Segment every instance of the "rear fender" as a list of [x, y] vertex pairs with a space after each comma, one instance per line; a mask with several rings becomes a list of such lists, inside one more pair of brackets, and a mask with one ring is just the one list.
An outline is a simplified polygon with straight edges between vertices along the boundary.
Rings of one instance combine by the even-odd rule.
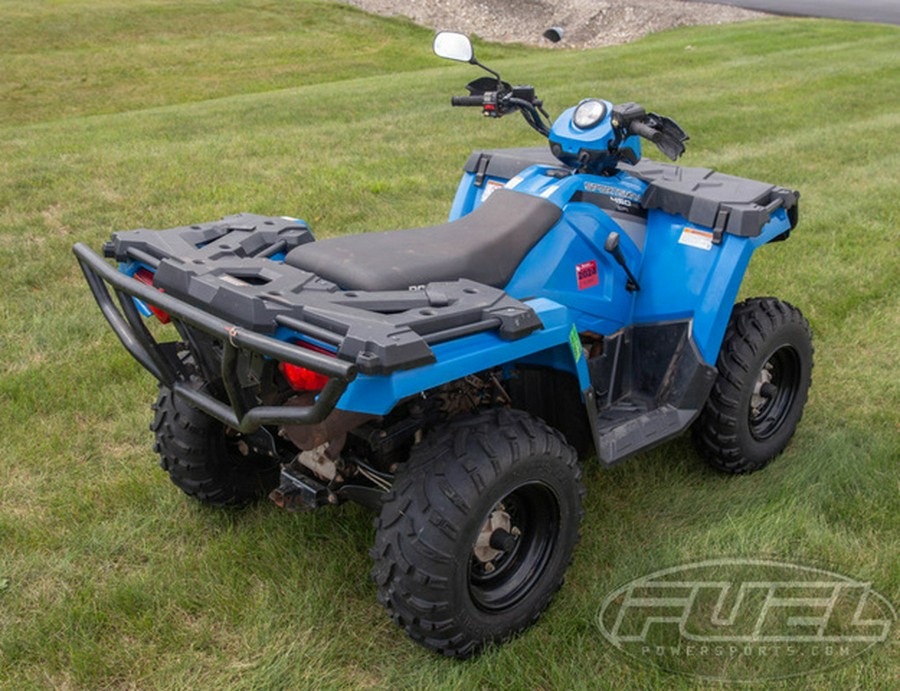
[[584, 355], [568, 309], [550, 300], [539, 298], [526, 302], [543, 322], [543, 328], [523, 338], [507, 342], [494, 333], [486, 332], [438, 344], [432, 347], [437, 361], [431, 364], [382, 376], [360, 374], [347, 388], [337, 405], [338, 409], [376, 415], [386, 415], [402, 400], [439, 386], [491, 368], [521, 363], [550, 367], [574, 374], [578, 379], [581, 392], [590, 388], [590, 378]]

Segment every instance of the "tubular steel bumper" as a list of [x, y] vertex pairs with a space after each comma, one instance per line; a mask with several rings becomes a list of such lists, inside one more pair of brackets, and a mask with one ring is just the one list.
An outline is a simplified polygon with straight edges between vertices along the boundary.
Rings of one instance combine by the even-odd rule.
[[[195, 407], [240, 432], [249, 433], [264, 425], [315, 424], [327, 417], [357, 373], [356, 365], [238, 327], [126, 275], [118, 271], [84, 244], [78, 242], [73, 249], [97, 304], [116, 335], [131, 355], [159, 381]], [[175, 321], [206, 333], [222, 343], [221, 375], [228, 401], [223, 401], [198, 389], [179, 375], [159, 343], [147, 328], [132, 299], [136, 298], [167, 312]], [[308, 369], [330, 378], [313, 405], [300, 407], [292, 406], [246, 406], [240, 393], [237, 365], [241, 351], [257, 354]], [[108, 286], [112, 287], [118, 301], [114, 301]]]

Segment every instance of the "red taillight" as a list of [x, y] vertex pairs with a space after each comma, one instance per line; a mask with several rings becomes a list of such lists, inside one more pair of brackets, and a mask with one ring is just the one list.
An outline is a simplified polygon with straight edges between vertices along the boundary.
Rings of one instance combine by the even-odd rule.
[[[303, 367], [287, 363], [281, 362], [279, 368], [292, 388], [297, 392], [310, 391], [321, 391], [330, 379], [324, 375]], [[336, 354], [331, 351], [311, 343], [303, 342], [293, 342], [294, 344], [317, 353], [332, 357]]]
[[[152, 287], [153, 285], [153, 274], [147, 269], [141, 268], [132, 276], [139, 282]], [[172, 320], [168, 313], [156, 307], [151, 304], [145, 303], [147, 307], [157, 318], [162, 324], [167, 324]]]
[[297, 366], [292, 364], [282, 362], [278, 364], [280, 371], [283, 373], [289, 384], [296, 391], [318, 391], [324, 388], [330, 379], [326, 376], [303, 367]]

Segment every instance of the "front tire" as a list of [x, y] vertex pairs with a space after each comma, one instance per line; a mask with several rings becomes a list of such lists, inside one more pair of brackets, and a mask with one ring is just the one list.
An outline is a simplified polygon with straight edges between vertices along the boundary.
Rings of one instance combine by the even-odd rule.
[[801, 418], [811, 380], [813, 349], [809, 324], [798, 309], [787, 303], [773, 298], [752, 298], [734, 306], [717, 362], [718, 377], [707, 402], [694, 428], [694, 439], [707, 461], [718, 470], [738, 474], [748, 473], [761, 469], [784, 450]]
[[175, 396], [169, 388], [160, 385], [157, 400], [153, 407], [154, 417], [151, 428], [155, 435], [154, 450], [159, 454], [161, 467], [167, 472], [171, 481], [186, 494], [205, 504], [216, 507], [239, 508], [265, 497], [278, 483], [280, 468], [278, 461], [251, 449], [238, 433]]
[[398, 470], [392, 490], [386, 495], [378, 521], [372, 575], [377, 584], [379, 600], [413, 639], [430, 649], [462, 660], [480, 651], [487, 643], [500, 643], [534, 623], [562, 584], [578, 535], [584, 492], [576, 453], [556, 431], [522, 411], [495, 409], [452, 420], [413, 449], [410, 460]]

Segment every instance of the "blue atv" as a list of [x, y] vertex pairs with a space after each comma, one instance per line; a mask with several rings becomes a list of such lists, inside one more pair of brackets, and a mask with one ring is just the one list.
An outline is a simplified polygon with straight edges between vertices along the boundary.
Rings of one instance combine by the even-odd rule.
[[[701, 454], [717, 469], [744, 474], [762, 468], [785, 449], [800, 419], [810, 386], [813, 351], [809, 325], [798, 309], [773, 297], [734, 302], [751, 255], [761, 245], [787, 239], [798, 221], [798, 192], [765, 183], [642, 158], [642, 138], [675, 161], [688, 137], [674, 121], [637, 106], [588, 97], [551, 122], [532, 86], [512, 86], [486, 67], [490, 75], [474, 80], [452, 105], [476, 107], [493, 119], [518, 111], [550, 147], [476, 151], [469, 157], [446, 225], [315, 240], [306, 223], [294, 218], [238, 214], [219, 221], [157, 231], [142, 229], [114, 233], [100, 256], [79, 243], [74, 249], [95, 299], [123, 346], [160, 382], [152, 425], [161, 465], [175, 484], [194, 499], [216, 506], [239, 506], [268, 495], [284, 509], [305, 511], [352, 500], [377, 511], [373, 575], [381, 602], [411, 637], [429, 649], [463, 659], [532, 625], [558, 590], [578, 539], [584, 491], [580, 458], [611, 465], [690, 430]], [[438, 56], [479, 65], [465, 35], [440, 32], [433, 43]]]

